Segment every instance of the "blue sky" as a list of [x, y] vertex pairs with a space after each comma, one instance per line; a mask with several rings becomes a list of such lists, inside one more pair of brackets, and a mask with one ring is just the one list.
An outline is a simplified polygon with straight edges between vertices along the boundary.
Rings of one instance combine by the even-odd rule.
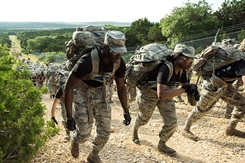
[[[170, 14], [174, 7], [180, 7], [188, 1], [186, 0], [123, 0], [119, 1], [115, 0], [48, 0], [4, 0], [0, 2], [1, 6], [0, 15], [0, 21], [29, 22], [81, 22], [104, 21], [130, 22], [146, 17], [149, 21], [154, 22], [159, 22], [166, 14]], [[225, 0], [205, 0], [212, 6], [213, 10], [217, 10]], [[189, 0], [193, 3], [198, 3], [198, 0]]]

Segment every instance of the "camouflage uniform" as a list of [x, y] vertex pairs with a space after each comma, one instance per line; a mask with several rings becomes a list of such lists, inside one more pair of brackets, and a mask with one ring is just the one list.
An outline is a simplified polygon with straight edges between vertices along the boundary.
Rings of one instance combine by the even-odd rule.
[[[195, 55], [194, 54], [195, 50], [193, 47], [187, 46], [183, 44], [176, 44], [172, 57], [158, 68], [157, 72], [152, 73], [148, 78], [142, 85], [138, 84], [137, 86], [140, 90], [137, 96], [137, 100], [139, 108], [138, 114], [134, 124], [133, 133], [133, 141], [138, 144], [140, 141], [138, 137], [138, 129], [142, 126], [148, 123], [157, 105], [163, 122], [164, 123], [159, 134], [160, 139], [158, 145], [158, 150], [162, 153], [172, 156], [176, 156], [176, 151], [166, 145], [166, 143], [176, 130], [177, 126], [177, 122], [176, 111], [175, 105], [173, 97], [180, 94], [184, 93], [182, 89], [186, 86], [192, 86], [187, 83], [187, 79], [186, 70], [189, 69]], [[175, 95], [170, 96], [166, 96], [167, 93], [171, 93], [175, 93]], [[177, 69], [177, 67], [184, 67], [181, 69]], [[181, 84], [182, 86], [181, 88], [177, 88]], [[187, 90], [184, 91], [187, 92]]]
[[[226, 103], [226, 105], [225, 118], [230, 119], [231, 118], [231, 114], [234, 108], [234, 106], [228, 103]], [[232, 84], [238, 92], [239, 91], [244, 88], [242, 88], [242, 84], [243, 84], [241, 80], [238, 80]], [[233, 92], [233, 94], [235, 93], [237, 92]]]
[[184, 131], [183, 135], [191, 139], [197, 141], [199, 138], [197, 136], [190, 132], [190, 128], [192, 124], [203, 117], [216, 103], [219, 99], [220, 98], [228, 104], [235, 106], [234, 110], [233, 110], [231, 118], [229, 122], [229, 127], [233, 128], [234, 130], [237, 124], [245, 114], [245, 107], [244, 109], [245, 103], [245, 97], [238, 92], [236, 93], [234, 97], [232, 97], [235, 89], [232, 83], [227, 85], [227, 86], [218, 87], [211, 83], [210, 78], [208, 78], [203, 80], [201, 91], [201, 96], [200, 100], [189, 115], [185, 123]]
[[127, 90], [127, 93], [129, 102], [134, 102], [136, 98], [137, 94], [137, 87], [136, 86], [128, 85], [126, 86]]
[[138, 112], [136, 120], [134, 124], [134, 130], [138, 130], [140, 126], [142, 126], [148, 123], [150, 119], [151, 118], [156, 106], [158, 107], [161, 116], [164, 124], [159, 134], [160, 140], [164, 141], [162, 142], [167, 142], [167, 141], [174, 133], [177, 126], [177, 121], [175, 105], [173, 98], [169, 99], [161, 100], [159, 100], [157, 96], [156, 91], [153, 90], [148, 88], [142, 87], [138, 96], [137, 97], [137, 101], [139, 108], [139, 112]]
[[57, 76], [56, 72], [55, 74], [52, 75], [48, 80], [48, 90], [50, 94], [50, 98], [52, 98], [53, 96], [53, 99], [55, 94], [57, 90], [56, 80]]
[[[80, 87], [76, 89], [74, 93], [73, 112], [73, 116], [76, 122], [77, 128], [73, 134], [73, 140], [77, 142], [79, 141], [82, 142], [86, 141], [90, 134], [92, 130], [93, 121], [93, 117], [96, 121], [97, 131], [96, 130], [97, 133], [93, 141], [93, 148], [97, 151], [101, 151], [104, 146], [108, 140], [110, 135], [111, 115], [111, 108], [109, 104], [109, 99], [110, 97], [108, 93], [104, 99], [103, 95], [103, 91], [104, 92], [102, 87], [96, 88], [90, 87], [85, 84], [81, 81]], [[106, 87], [106, 91], [110, 92], [112, 88], [108, 85]]]

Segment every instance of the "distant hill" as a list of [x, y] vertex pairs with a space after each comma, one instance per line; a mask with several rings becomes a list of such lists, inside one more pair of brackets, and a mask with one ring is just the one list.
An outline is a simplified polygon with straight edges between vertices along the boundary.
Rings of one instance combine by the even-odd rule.
[[3, 31], [22, 30], [33, 30], [48, 29], [46, 30], [55, 29], [74, 28], [82, 26], [94, 25], [97, 26], [111, 25], [118, 26], [130, 26], [131, 24], [131, 22], [80, 22], [72, 23], [74, 22], [69, 23], [65, 22], [0, 22], [0, 32]]

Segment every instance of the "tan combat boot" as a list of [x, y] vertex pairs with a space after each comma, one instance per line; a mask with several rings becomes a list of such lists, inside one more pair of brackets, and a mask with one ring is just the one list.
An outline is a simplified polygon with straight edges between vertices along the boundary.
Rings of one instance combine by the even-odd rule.
[[159, 153], [160, 152], [166, 154], [170, 156], [176, 156], [177, 154], [175, 150], [169, 147], [165, 144], [166, 143], [160, 140], [158, 146]]
[[183, 136], [194, 141], [198, 141], [199, 139], [199, 137], [194, 134], [189, 130], [185, 129], [183, 129], [181, 133]]
[[228, 126], [226, 129], [226, 135], [229, 136], [236, 136], [241, 138], [245, 138], [245, 132], [240, 131], [235, 129], [234, 127]]
[[88, 163], [103, 163], [103, 162], [100, 158], [98, 154], [100, 152], [93, 150], [89, 155], [87, 158]]
[[79, 144], [73, 140], [71, 140], [71, 153], [74, 158], [78, 158], [79, 154]]

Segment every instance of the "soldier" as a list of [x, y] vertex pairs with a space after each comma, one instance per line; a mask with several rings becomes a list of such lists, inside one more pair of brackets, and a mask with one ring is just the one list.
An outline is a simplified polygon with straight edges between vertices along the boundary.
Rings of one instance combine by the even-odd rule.
[[57, 66], [53, 65], [52, 64], [49, 68], [47, 74], [48, 72], [48, 76], [46, 77], [49, 77], [47, 85], [48, 86], [48, 90], [50, 94], [50, 98], [54, 98], [55, 96], [55, 94], [58, 88], [57, 89], [56, 81], [58, 76], [56, 75], [58, 75], [57, 68], [58, 70]]
[[[158, 72], [154, 73], [149, 77], [148, 81], [151, 82], [156, 81], [155, 87], [150, 88], [145, 85], [139, 85], [140, 92], [137, 97], [139, 109], [136, 120], [133, 127], [133, 134], [132, 141], [139, 145], [140, 141], [138, 135], [138, 131], [140, 127], [148, 123], [157, 105], [164, 124], [161, 130], [159, 135], [160, 139], [158, 145], [158, 150], [162, 153], [172, 156], [176, 156], [176, 151], [165, 144], [174, 133], [176, 129], [177, 125], [177, 121], [175, 105], [173, 98], [183, 93], [193, 91], [197, 91], [197, 86], [193, 84], [187, 84], [188, 80], [187, 79], [186, 72], [191, 66], [195, 57], [195, 48], [182, 44], [177, 44], [174, 49], [173, 56], [169, 59], [169, 63], [167, 62], [161, 65]], [[168, 82], [168, 77], [170, 73], [170, 64], [173, 68], [172, 76]], [[177, 88], [181, 82], [182, 87], [177, 89]]]
[[[241, 79], [243, 82], [243, 86], [245, 83], [245, 60], [241, 60], [226, 66], [215, 70], [215, 74], [211, 76], [203, 76], [202, 88], [200, 101], [197, 104], [187, 118], [184, 127], [182, 131], [183, 136], [195, 141], [199, 140], [198, 136], [197, 136], [190, 131], [191, 125], [204, 116], [215, 104], [218, 100], [220, 98], [227, 103], [236, 107], [233, 109], [232, 115], [227, 128], [226, 129], [226, 135], [231, 136], [237, 136], [245, 139], [245, 132], [240, 131], [236, 129], [238, 122], [244, 117], [245, 111], [245, 97], [237, 91], [234, 96], [235, 89], [232, 83], [238, 79]], [[241, 44], [239, 48], [244, 47], [244, 44]]]
[[37, 68], [36, 71], [36, 76], [37, 80], [36, 85], [37, 83], [37, 88], [41, 88], [42, 87], [45, 80], [45, 77], [43, 71], [42, 72], [41, 68]]
[[[79, 142], [85, 142], [91, 133], [94, 118], [96, 122], [96, 133], [92, 143], [93, 147], [92, 151], [87, 158], [87, 162], [95, 162], [97, 163], [102, 162], [99, 156], [99, 152], [101, 151], [108, 140], [111, 132], [111, 109], [109, 101], [110, 95], [107, 93], [111, 91], [111, 81], [114, 76], [116, 83], [118, 96], [124, 111], [124, 124], [129, 126], [131, 119], [128, 108], [126, 90], [124, 80], [124, 76], [126, 68], [124, 60], [121, 57], [123, 53], [127, 52], [125, 45], [125, 36], [122, 32], [116, 31], [108, 31], [105, 36], [105, 44], [103, 49], [95, 48], [85, 53], [78, 61], [72, 70], [67, 81], [65, 91], [65, 103], [67, 114], [67, 121], [66, 125], [69, 130], [73, 132], [71, 144], [71, 154], [76, 159], [79, 155]], [[73, 94], [74, 88], [75, 89], [74, 96]], [[72, 107], [72, 102], [73, 104], [73, 110]]]
[[55, 117], [55, 113], [56, 107], [59, 101], [60, 101], [60, 105], [61, 107], [60, 109], [62, 117], [62, 123], [65, 128], [66, 132], [65, 140], [70, 140], [70, 131], [66, 128], [65, 123], [67, 119], [67, 116], [65, 108], [64, 99], [64, 89], [66, 80], [69, 74], [69, 71], [64, 71], [60, 70], [59, 73], [57, 84], [58, 84], [59, 88], [55, 95], [55, 97], [52, 105], [51, 114], [51, 118], [57, 125], [58, 123]]

